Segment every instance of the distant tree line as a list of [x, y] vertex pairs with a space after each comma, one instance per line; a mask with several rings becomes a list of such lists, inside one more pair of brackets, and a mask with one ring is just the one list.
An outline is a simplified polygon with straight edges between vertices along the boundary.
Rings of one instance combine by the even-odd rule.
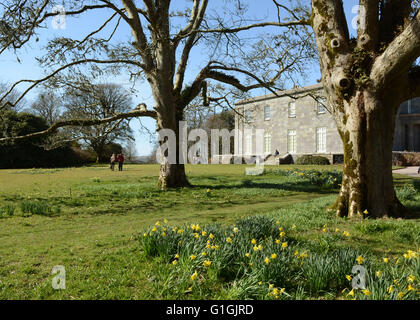
[[[112, 153], [118, 154], [123, 152], [122, 142], [127, 142], [130, 150], [130, 158], [134, 157], [133, 136], [128, 120], [117, 120], [119, 121], [88, 127], [68, 127], [60, 129], [52, 136], [0, 143], [0, 151], [3, 156], [0, 159], [0, 168], [64, 167], [82, 165], [94, 162], [108, 162]], [[25, 135], [46, 130], [52, 125], [60, 121], [71, 119], [101, 119], [129, 111], [132, 106], [131, 96], [120, 85], [112, 84], [92, 84], [87, 78], [77, 80], [76, 84], [65, 92], [59, 92], [48, 89], [41, 91], [28, 109], [23, 105], [18, 108], [8, 108], [1, 113], [0, 138]]]

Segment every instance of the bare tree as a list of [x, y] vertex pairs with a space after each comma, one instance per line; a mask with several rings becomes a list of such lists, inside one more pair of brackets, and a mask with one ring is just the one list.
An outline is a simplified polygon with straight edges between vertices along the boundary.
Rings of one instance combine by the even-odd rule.
[[[298, 36], [297, 30], [303, 25], [302, 18], [309, 19], [309, 12], [302, 11], [295, 15], [297, 19], [281, 20], [281, 13], [277, 22], [254, 21], [243, 17], [245, 7], [241, 1], [230, 1], [227, 6], [235, 9], [225, 11], [225, 16], [218, 15], [216, 10], [209, 12], [208, 8], [209, 0], [196, 0], [185, 2], [187, 8], [179, 9], [179, 2], [167, 0], [154, 1], [146, 0], [139, 2], [128, 0], [116, 1], [101, 0], [99, 1], [68, 1], [71, 8], [67, 13], [68, 17], [89, 11], [104, 10], [109, 14], [109, 18], [95, 30], [90, 31], [82, 40], [59, 38], [51, 40], [48, 46], [49, 54], [41, 60], [45, 68], [55, 68], [46, 77], [36, 80], [23, 80], [16, 84], [29, 83], [28, 91], [40, 83], [50, 80], [60, 73], [84, 64], [92, 64], [95, 72], [102, 72], [97, 65], [125, 68], [131, 75], [133, 80], [143, 77], [151, 87], [155, 101], [154, 112], [143, 110], [138, 116], [152, 116], [156, 118], [158, 130], [170, 129], [178, 135], [180, 122], [184, 117], [184, 112], [190, 103], [206, 89], [208, 80], [224, 83], [245, 92], [262, 87], [270, 88], [276, 86], [284, 75], [298, 71], [310, 57], [308, 44], [311, 40], [311, 35]], [[247, 50], [246, 41], [238, 37], [237, 33], [269, 26], [273, 26], [285, 28], [283, 33], [276, 37], [278, 43], [288, 43], [283, 52], [278, 45], [280, 53], [266, 50], [262, 56], [256, 49], [262, 45], [260, 39], [248, 38], [253, 44], [253, 50]], [[172, 187], [180, 187], [189, 185], [185, 172], [182, 154], [179, 150], [179, 137], [176, 136], [177, 163], [171, 163], [163, 156], [158, 184], [163, 188]], [[199, 70], [190, 83], [186, 83], [186, 74], [193, 48], [207, 44], [212, 45], [206, 60], [196, 64]], [[121, 23], [125, 23], [131, 29], [132, 39], [130, 43], [121, 42], [116, 44], [111, 41]], [[39, 15], [38, 24], [55, 14], [46, 12]], [[111, 23], [115, 23], [108, 35], [100, 34]], [[278, 69], [260, 67], [277, 64]], [[61, 122], [59, 126], [68, 125], [68, 122]]]
[[[128, 112], [132, 109], [132, 99], [130, 95], [121, 85], [111, 84], [92, 84], [84, 79], [79, 87], [76, 87], [74, 83], [72, 88], [69, 88], [65, 96], [65, 110], [63, 114], [63, 119], [74, 119], [78, 118], [87, 119], [100, 119], [102, 120], [117, 114], [124, 114]], [[121, 119], [116, 121], [93, 126], [79, 128], [69, 127], [66, 135], [71, 136], [75, 139], [84, 141], [85, 144], [93, 149], [97, 156], [97, 162], [106, 161], [109, 156], [104, 154], [105, 146], [109, 143], [128, 140], [133, 140], [132, 131], [129, 125], [129, 120]]]
[[51, 90], [40, 93], [31, 106], [32, 112], [44, 119], [49, 126], [53, 124], [60, 120], [63, 110], [62, 99], [56, 94]]
[[311, 24], [315, 34], [318, 48], [323, 84], [344, 145], [344, 173], [340, 195], [334, 207], [339, 216], [358, 216], [367, 210], [370, 217], [401, 217], [404, 211], [394, 191], [392, 172], [392, 147], [396, 114], [401, 103], [420, 94], [420, 68], [414, 65], [420, 54], [420, 8], [418, 0], [360, 0], [358, 23], [358, 32], [356, 40], [350, 37], [342, 1], [330, 0], [312, 0], [312, 15]]

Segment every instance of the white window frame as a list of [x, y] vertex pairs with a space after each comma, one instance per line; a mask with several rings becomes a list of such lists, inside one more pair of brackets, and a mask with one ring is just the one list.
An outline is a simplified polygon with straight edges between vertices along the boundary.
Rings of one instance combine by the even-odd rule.
[[326, 107], [327, 103], [327, 99], [325, 98], [319, 98], [317, 102], [317, 114], [325, 114], [327, 111]]
[[[292, 154], [296, 154], [297, 152], [297, 132], [295, 129], [291, 129], [287, 131], [287, 147], [288, 153]], [[293, 139], [292, 142], [293, 142], [291, 145], [291, 140], [289, 139]], [[291, 138], [292, 137], [294, 138]]]
[[[264, 120], [267, 121], [271, 120], [271, 107], [269, 105], [265, 105], [267, 106], [264, 106]], [[267, 115], [267, 109], [268, 111], [268, 118]]]
[[[288, 108], [288, 117], [291, 118], [296, 118], [296, 102], [294, 101], [290, 102], [289, 101]], [[293, 109], [292, 107], [293, 105]]]
[[318, 127], [316, 130], [316, 149], [317, 153], [326, 153], [327, 151], [327, 128], [325, 127]]
[[264, 151], [266, 154], [270, 154], [271, 153], [271, 149], [272, 143], [271, 145], [272, 139], [271, 133], [268, 133], [268, 132], [264, 134]]

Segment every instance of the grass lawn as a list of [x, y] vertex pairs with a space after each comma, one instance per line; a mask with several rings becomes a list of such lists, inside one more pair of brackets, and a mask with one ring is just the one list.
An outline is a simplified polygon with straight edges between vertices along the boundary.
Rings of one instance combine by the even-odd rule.
[[[414, 180], [404, 176], [395, 175], [396, 186], [403, 189], [401, 194], [413, 214], [413, 219], [370, 221], [337, 219], [325, 209], [335, 200], [336, 188], [321, 188], [305, 179], [272, 174], [251, 177], [244, 175], [245, 166], [236, 165], [186, 166], [187, 173], [194, 188], [161, 192], [156, 186], [159, 167], [155, 165], [127, 165], [124, 172], [112, 172], [106, 167], [99, 166], [64, 169], [0, 170], [0, 299], [95, 299], [236, 298], [232, 293], [232, 283], [216, 281], [208, 285], [208, 291], [182, 293], [173, 291], [167, 287], [171, 264], [165, 264], [161, 257], [153, 257], [145, 253], [140, 235], [158, 220], [168, 219], [168, 228], [194, 223], [229, 226], [244, 217], [262, 214], [277, 220], [286, 227], [296, 224], [294, 239], [305, 242], [320, 241], [320, 237], [330, 236], [335, 246], [345, 246], [368, 251], [379, 257], [385, 254], [391, 257], [403, 254], [408, 249], [418, 249], [420, 240], [419, 195], [402, 188]], [[52, 277], [51, 270], [55, 265], [63, 265], [66, 269], [66, 290], [54, 290], [51, 286]], [[339, 166], [318, 167], [306, 166], [300, 170], [342, 170]], [[335, 237], [334, 229], [345, 230], [350, 233], [351, 237]], [[281, 166], [283, 170], [297, 168], [293, 166]], [[328, 225], [328, 232], [322, 233], [323, 226]]]

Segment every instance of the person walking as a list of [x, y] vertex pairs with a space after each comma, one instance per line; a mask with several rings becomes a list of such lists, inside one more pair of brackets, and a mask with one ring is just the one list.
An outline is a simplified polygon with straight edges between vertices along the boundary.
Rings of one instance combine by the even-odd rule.
[[115, 153], [113, 154], [112, 155], [110, 159], [110, 168], [113, 172], [114, 170], [116, 158]]
[[123, 154], [119, 154], [117, 158], [119, 167], [119, 171], [123, 171], [123, 168], [124, 158]]

